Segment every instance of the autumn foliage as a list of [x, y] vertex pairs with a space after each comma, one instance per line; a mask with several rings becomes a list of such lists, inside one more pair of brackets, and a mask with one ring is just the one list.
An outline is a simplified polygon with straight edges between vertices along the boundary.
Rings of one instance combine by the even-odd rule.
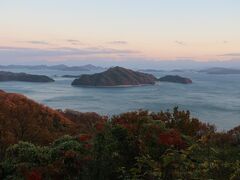
[[0, 138], [0, 143], [9, 144], [13, 144], [19, 141], [27, 141], [42, 144], [47, 144], [51, 142], [58, 137], [59, 137], [66, 133], [67, 130], [73, 126], [74, 126], [74, 122], [69, 120], [60, 113], [49, 108], [32, 101], [21, 95], [12, 93], [6, 93], [2, 91], [0, 93], [0, 127], [1, 131]]
[[173, 111], [159, 112], [151, 112], [142, 110], [120, 114], [110, 117], [101, 116], [95, 113], [83, 113], [71, 110], [54, 110], [39, 104], [21, 95], [17, 94], [7, 93], [0, 91], [0, 167], [0, 179], [25, 179], [29, 180], [52, 179], [151, 179], [227, 179], [237, 179], [240, 175], [240, 156], [239, 152], [240, 140], [240, 136], [239, 127], [227, 132], [217, 132], [214, 126], [209, 124], [203, 123], [196, 118], [192, 118], [189, 111], [181, 111], [175, 107]]

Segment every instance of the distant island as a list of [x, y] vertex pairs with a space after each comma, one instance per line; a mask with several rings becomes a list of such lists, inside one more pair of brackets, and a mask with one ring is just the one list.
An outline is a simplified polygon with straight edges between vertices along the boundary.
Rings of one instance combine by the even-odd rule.
[[183, 77], [176, 75], [168, 75], [163, 77], [162, 77], [158, 79], [158, 81], [165, 82], [179, 83], [184, 84], [191, 84], [192, 82], [192, 80], [188, 78]]
[[67, 78], [78, 78], [82, 75], [64, 75], [60, 77]]
[[51, 78], [47, 76], [43, 75], [35, 75], [23, 73], [17, 73], [2, 71], [0, 71], [0, 82], [7, 81], [16, 81], [33, 82], [53, 82], [55, 81]]
[[220, 74], [218, 75], [225, 74], [240, 74], [240, 69], [225, 68], [219, 67], [214, 67], [216, 68], [211, 68], [203, 70], [198, 71], [201, 72], [203, 72], [209, 74], [217, 74], [215, 75]]
[[81, 75], [80, 78], [76, 79], [72, 82], [72, 85], [77, 86], [130, 86], [141, 85], [154, 84], [157, 79], [157, 78], [150, 74], [135, 71], [117, 66], [109, 69], [106, 71], [101, 73], [97, 73], [92, 75]]
[[37, 65], [33, 66], [25, 65], [14, 65], [0, 66], [0, 69], [25, 69], [42, 70], [53, 70], [70, 71], [101, 71], [105, 69], [102, 67], [96, 66], [89, 64], [81, 66], [69, 66], [62, 64], [58, 65], [49, 66], [45, 65]]
[[176, 73], [180, 72], [184, 72], [186, 70], [182, 69], [174, 69], [170, 71], [173, 72], [178, 72]]

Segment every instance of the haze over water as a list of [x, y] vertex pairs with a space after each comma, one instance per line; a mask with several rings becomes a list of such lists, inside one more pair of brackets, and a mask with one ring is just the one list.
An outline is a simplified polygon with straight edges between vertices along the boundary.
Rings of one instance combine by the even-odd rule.
[[[219, 130], [227, 130], [240, 124], [240, 91], [239, 93], [240, 86], [240, 75], [211, 75], [194, 71], [178, 72], [150, 72], [157, 77], [169, 74], [176, 74], [190, 78], [193, 80], [193, 84], [188, 85], [171, 83], [158, 83], [152, 86], [147, 86], [120, 88], [93, 88], [73, 87], [71, 86], [72, 78], [62, 78], [61, 75], [77, 75], [87, 73], [85, 72], [73, 72], [50, 70], [33, 71], [25, 69], [19, 69], [10, 71], [25, 72], [35, 74], [43, 74], [48, 75], [55, 79], [55, 83], [37, 83], [15, 82], [0, 82], [0, 89], [10, 92], [15, 92], [23, 94], [41, 103], [57, 109], [72, 109], [83, 112], [96, 112], [105, 115], [109, 115], [118, 114], [122, 112], [131, 111], [139, 109], [154, 111], [167, 110], [167, 109], [172, 110], [173, 107], [177, 106], [182, 110], [190, 110], [192, 115], [205, 122], [214, 123]], [[87, 72], [91, 73], [95, 72]]]

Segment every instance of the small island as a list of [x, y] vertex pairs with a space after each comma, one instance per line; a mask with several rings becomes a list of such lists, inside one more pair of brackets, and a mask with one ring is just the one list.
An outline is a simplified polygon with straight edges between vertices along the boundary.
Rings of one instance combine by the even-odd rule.
[[108, 69], [108, 70], [101, 73], [97, 73], [92, 75], [81, 75], [80, 78], [74, 80], [72, 83], [73, 86], [85, 86], [102, 87], [123, 86], [129, 86], [148, 85], [152, 85], [156, 83], [157, 78], [150, 74], [135, 71], [117, 66], [118, 67], [113, 67]]
[[78, 78], [82, 75], [64, 75], [60, 77], [67, 78]]
[[23, 73], [17, 73], [2, 71], [0, 71], [0, 82], [11, 81], [15, 81], [32, 82], [53, 82], [55, 81], [51, 78], [47, 76], [43, 75], [35, 75]]
[[176, 75], [169, 75], [162, 77], [158, 79], [158, 81], [163, 82], [169, 82], [176, 83], [187, 84], [191, 84], [192, 82], [192, 80], [188, 78], [183, 77]]

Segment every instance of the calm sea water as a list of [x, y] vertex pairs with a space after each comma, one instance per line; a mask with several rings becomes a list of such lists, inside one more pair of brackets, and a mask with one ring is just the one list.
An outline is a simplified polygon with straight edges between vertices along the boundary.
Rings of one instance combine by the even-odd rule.
[[51, 70], [47, 71], [34, 71], [23, 69], [10, 70], [18, 73], [19, 72], [25, 72], [35, 74], [41, 74], [48, 75], [55, 79], [55, 83], [37, 83], [15, 82], [0, 82], [0, 89], [10, 92], [20, 93], [41, 103], [49, 106], [53, 108], [68, 109], [72, 109], [84, 112], [97, 112], [104, 115], [118, 114], [122, 112], [130, 111], [140, 109], [147, 109], [153, 111], [157, 111], [171, 109], [176, 106], [183, 110], [191, 110], [192, 116], [196, 117], [205, 122], [214, 123], [220, 131], [223, 129], [227, 130], [240, 124], [240, 75], [210, 75], [202, 73], [194, 72], [175, 73], [171, 72], [157, 73], [152, 72], [157, 78], [167, 74], [177, 74], [191, 78], [193, 80], [193, 84], [187, 85], [171, 83], [161, 83], [151, 86], [116, 88], [94, 88], [72, 87], [71, 83], [73, 79], [59, 77], [62, 75], [77, 75], [87, 73], [85, 72], [77, 72], [55, 71]]

